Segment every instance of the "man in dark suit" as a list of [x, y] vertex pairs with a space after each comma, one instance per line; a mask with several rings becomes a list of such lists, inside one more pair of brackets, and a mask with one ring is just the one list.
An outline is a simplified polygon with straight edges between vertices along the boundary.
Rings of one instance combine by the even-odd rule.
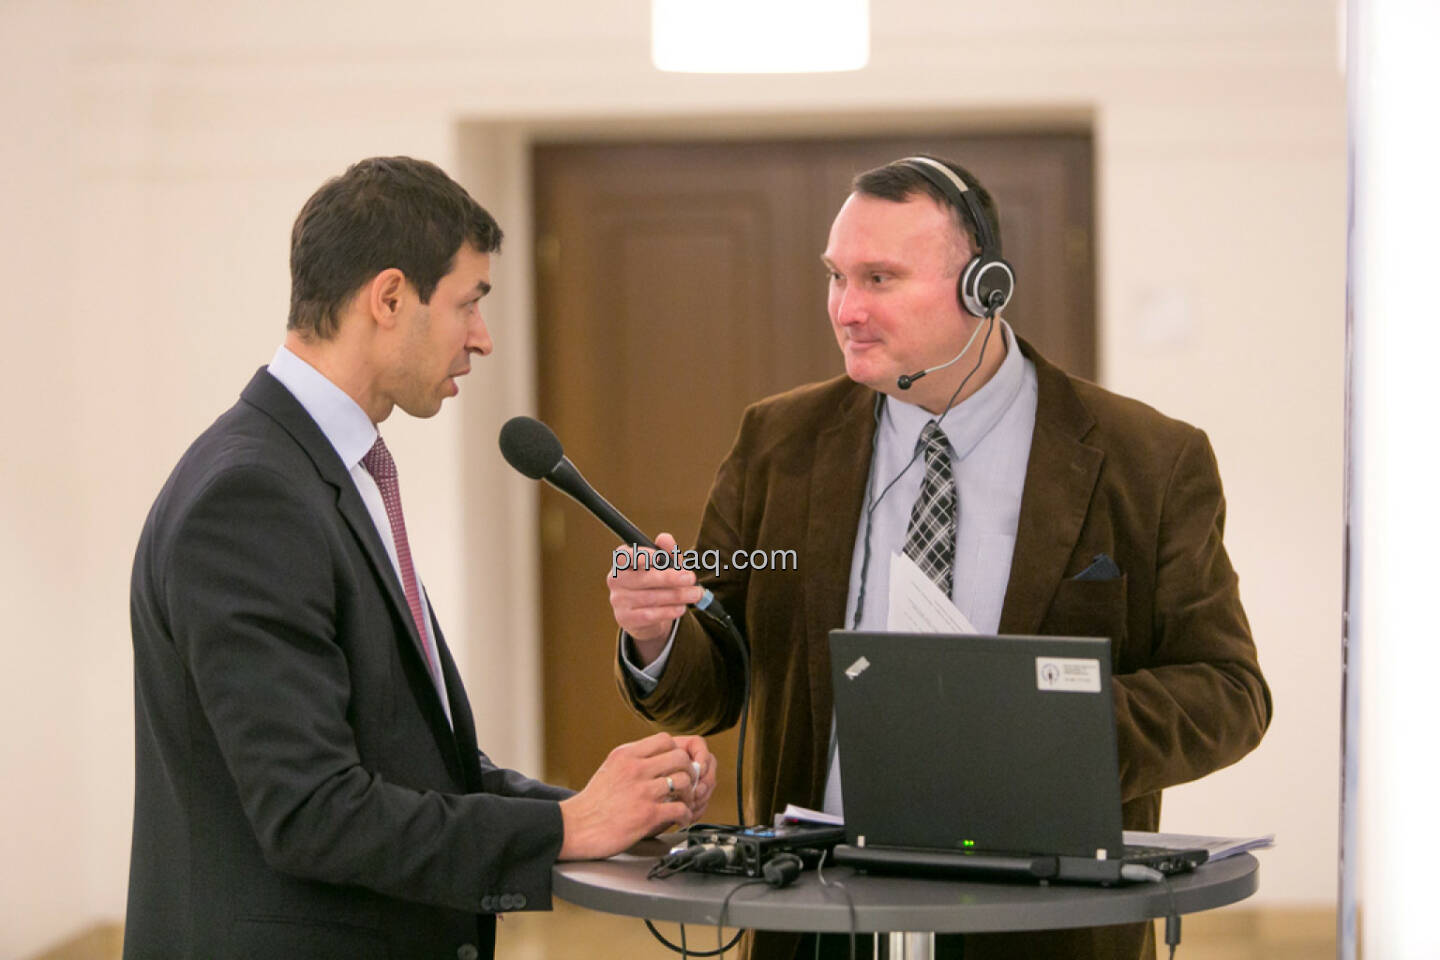
[[[747, 819], [764, 822], [789, 802], [841, 813], [841, 785], [833, 748], [828, 632], [835, 628], [885, 629], [890, 558], [901, 553], [917, 562], [981, 632], [1111, 637], [1124, 824], [1130, 829], [1157, 830], [1162, 790], [1233, 763], [1256, 745], [1270, 722], [1271, 703], [1222, 539], [1224, 504], [1215, 458], [1203, 432], [1054, 368], [994, 314], [1007, 298], [975, 285], [976, 271], [999, 254], [998, 221], [988, 195], [962, 167], [932, 158], [908, 158], [860, 175], [833, 225], [823, 260], [829, 275], [829, 312], [848, 375], [765, 399], [748, 409], [705, 508], [696, 548], [728, 559], [737, 551], [795, 551], [798, 569], [722, 569], [699, 578], [742, 623], [752, 648], [754, 767]], [[623, 694], [638, 712], [670, 730], [717, 731], [736, 722], [742, 703], [737, 668], [703, 622], [682, 608], [699, 593], [694, 571], [633, 569], [607, 577], [621, 638], [618, 673]], [[940, 938], [941, 956], [1080, 958], [1154, 956], [1150, 923], [1068, 931]], [[755, 957], [810, 956], [811, 940], [759, 933], [752, 944]]]
[[479, 749], [468, 699], [410, 552], [394, 463], [375, 429], [397, 406], [413, 416], [431, 417], [491, 343], [479, 308], [502, 235], [492, 217], [436, 166], [404, 157], [360, 162], [322, 187], [302, 209], [292, 233], [292, 302], [285, 344], [247, 386], [238, 402], [195, 441], [171, 474], [147, 518], [134, 561], [131, 602], [136, 691], [136, 794], [125, 955], [134, 958], [473, 958], [493, 955], [496, 912], [549, 908], [551, 867], [556, 860], [608, 856], [668, 824], [688, 822], [702, 811], [714, 784], [713, 761], [700, 738], [660, 735], [617, 748], [579, 794], [496, 767]]

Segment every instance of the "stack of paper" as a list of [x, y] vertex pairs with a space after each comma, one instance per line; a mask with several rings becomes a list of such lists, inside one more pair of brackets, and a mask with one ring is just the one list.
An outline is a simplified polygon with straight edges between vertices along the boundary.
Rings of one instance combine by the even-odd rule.
[[786, 823], [795, 824], [809, 824], [833, 826], [843, 826], [843, 818], [836, 815], [828, 814], [793, 804], [789, 804], [782, 812], [775, 815], [774, 820], [774, 825], [779, 826]]
[[1222, 837], [1166, 833], [1157, 833], [1127, 830], [1122, 833], [1125, 844], [1173, 849], [1205, 849], [1209, 855], [1208, 860], [1213, 861], [1257, 849], [1273, 846], [1276, 839], [1274, 833], [1256, 837]]

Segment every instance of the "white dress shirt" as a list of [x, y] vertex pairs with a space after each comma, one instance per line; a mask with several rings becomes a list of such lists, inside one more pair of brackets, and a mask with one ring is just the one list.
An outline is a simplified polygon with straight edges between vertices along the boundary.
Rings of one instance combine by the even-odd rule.
[[[268, 372], [287, 388], [321, 429], [351, 476], [384, 545], [398, 582], [404, 584], [388, 515], [378, 485], [360, 462], [374, 444], [379, 432], [363, 409], [347, 394], [317, 370], [282, 345], [268, 366]], [[428, 604], [417, 564], [414, 568], [424, 629], [422, 638], [435, 669], [432, 677], [448, 720], [453, 725]]]

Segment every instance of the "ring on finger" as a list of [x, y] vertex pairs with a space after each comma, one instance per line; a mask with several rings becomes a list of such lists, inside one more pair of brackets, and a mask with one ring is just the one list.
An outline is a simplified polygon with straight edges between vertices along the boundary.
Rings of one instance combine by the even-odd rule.
[[676, 795], [674, 782], [672, 777], [668, 775], [664, 777], [667, 790], [665, 798], [667, 800], [673, 800]]

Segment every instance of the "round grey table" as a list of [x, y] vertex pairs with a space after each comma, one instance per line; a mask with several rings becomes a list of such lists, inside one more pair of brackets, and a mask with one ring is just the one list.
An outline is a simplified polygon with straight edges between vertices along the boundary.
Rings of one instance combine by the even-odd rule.
[[[981, 882], [859, 874], [844, 866], [824, 869], [825, 880], [842, 882], [854, 900], [856, 932], [877, 932], [877, 955], [925, 960], [932, 956], [934, 933], [975, 933], [1082, 927], [1145, 921], [1172, 913], [1187, 914], [1230, 904], [1252, 895], [1258, 887], [1258, 863], [1252, 855], [1243, 854], [1200, 866], [1195, 872], [1172, 878], [1167, 884], [1134, 884], [1109, 888], [1084, 886]], [[604, 912], [686, 924], [717, 925], [725, 899], [745, 877], [682, 873], [662, 880], [647, 880], [646, 873], [667, 847], [649, 840], [609, 860], [560, 863], [553, 870], [553, 894], [571, 903]], [[852, 921], [844, 892], [822, 886], [814, 870], [806, 870], [794, 884], [779, 890], [760, 883], [733, 892], [723, 918], [725, 926], [769, 930], [847, 933]]]

